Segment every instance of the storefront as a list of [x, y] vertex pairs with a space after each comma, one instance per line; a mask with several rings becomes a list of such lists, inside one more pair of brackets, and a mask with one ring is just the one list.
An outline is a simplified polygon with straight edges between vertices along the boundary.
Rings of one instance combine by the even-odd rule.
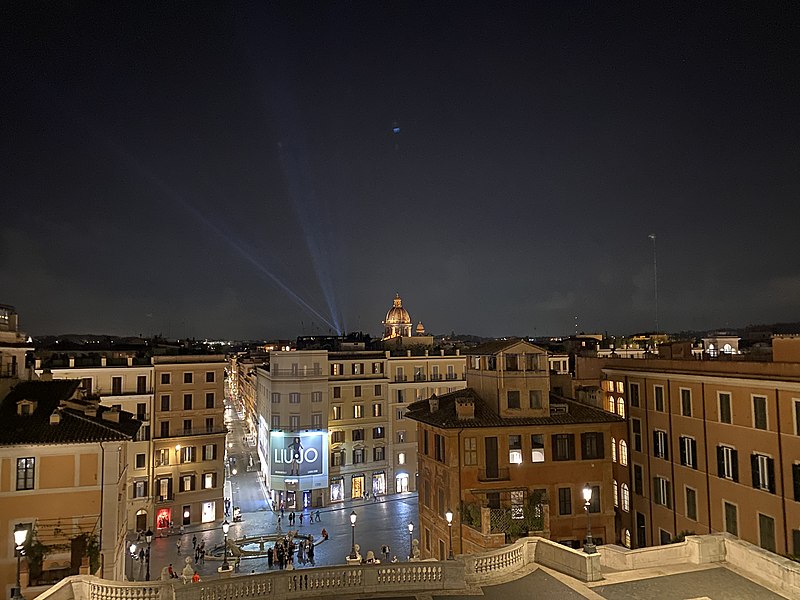
[[209, 502], [204, 502], [202, 505], [201, 519], [202, 523], [212, 522], [216, 520], [216, 509], [214, 500]]
[[167, 529], [171, 527], [172, 519], [171, 508], [159, 508], [156, 517], [156, 528], [160, 530], [161, 529]]
[[398, 473], [396, 476], [396, 493], [401, 493], [409, 491], [409, 477], [407, 473]]
[[372, 475], [372, 495], [375, 496], [385, 495], [387, 491], [386, 486], [386, 476], [385, 472], [382, 471], [378, 472], [374, 472]]
[[353, 475], [351, 481], [351, 499], [359, 498], [363, 498], [365, 490], [365, 477], [363, 473], [358, 475]]
[[332, 477], [330, 484], [330, 501], [333, 502], [344, 501], [344, 482], [342, 477]]

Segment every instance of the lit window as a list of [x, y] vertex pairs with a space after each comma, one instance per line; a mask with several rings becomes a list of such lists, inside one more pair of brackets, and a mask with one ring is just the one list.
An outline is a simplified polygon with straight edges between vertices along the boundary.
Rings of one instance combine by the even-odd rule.
[[341, 406], [335, 405], [331, 407], [332, 409], [332, 420], [341, 420]]
[[625, 546], [626, 547], [630, 548], [631, 546], [631, 537], [630, 530], [624, 528], [623, 533], [623, 542]]
[[621, 417], [625, 417], [625, 409], [624, 398], [620, 396], [617, 400], [617, 414], [621, 416]]
[[624, 440], [620, 440], [619, 445], [619, 463], [623, 466], [627, 466], [628, 462], [628, 451], [627, 444]]
[[532, 462], [536, 463], [545, 461], [545, 457], [544, 434], [531, 434], [532, 458]]
[[398, 453], [398, 464], [400, 465], [404, 465], [406, 461], [406, 457], [405, 452], [402, 452]]
[[628, 484], [624, 483], [620, 486], [621, 494], [621, 506], [622, 510], [628, 512], [630, 509], [630, 494]]
[[618, 498], [619, 493], [618, 484], [617, 480], [613, 480], [613, 493], [614, 507], [619, 506], [619, 496]]
[[612, 460], [613, 462], [617, 462], [617, 450], [616, 441], [614, 437], [612, 437], [611, 442]]
[[616, 381], [616, 391], [621, 394], [624, 393], [624, 382], [620, 381]]
[[614, 413], [615, 411], [615, 400], [613, 396], [609, 396], [607, 400], [607, 407], [608, 411]]

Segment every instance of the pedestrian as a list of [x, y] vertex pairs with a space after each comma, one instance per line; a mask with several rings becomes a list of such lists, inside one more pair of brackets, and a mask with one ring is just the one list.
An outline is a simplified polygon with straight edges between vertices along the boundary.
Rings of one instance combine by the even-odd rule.
[[280, 510], [280, 516], [283, 517], [284, 515], [284, 507], [283, 503], [281, 503]]
[[364, 500], [368, 500], [369, 498], [369, 492], [367, 491], [365, 491], [363, 495]]
[[318, 509], [316, 512], [316, 522], [320, 522], [321, 520], [320, 516], [320, 512]]
[[299, 513], [299, 517], [300, 525], [303, 525], [303, 521], [304, 515], [301, 511], [300, 515]]
[[307, 551], [308, 559], [312, 566], [314, 566], [314, 546], [313, 542], [309, 542], [309, 546]]
[[197, 545], [197, 539], [196, 535], [193, 535], [192, 542], [193, 548], [196, 549]]
[[170, 578], [177, 578], [177, 576], [174, 571], [172, 563], [170, 563], [168, 567], [168, 571]]
[[206, 550], [203, 548], [201, 551], [200, 556], [201, 564], [205, 565], [205, 560]]
[[199, 575], [197, 571], [195, 570], [193, 575], [192, 577], [192, 581], [193, 583], [197, 583], [201, 580]]
[[139, 553], [139, 560], [142, 561], [144, 560], [145, 556], [145, 552], [144, 548], [142, 548]]
[[181, 552], [181, 539], [179, 538], [176, 542], [177, 555], [180, 556]]
[[324, 528], [323, 528], [321, 533], [323, 540], [327, 540], [328, 538], [328, 533], [326, 529]]
[[274, 558], [273, 555], [274, 548], [269, 548], [267, 552], [267, 558], [268, 568], [272, 570]]
[[387, 563], [389, 561], [391, 550], [390, 546], [387, 544], [386, 544], [382, 547], [384, 559]]

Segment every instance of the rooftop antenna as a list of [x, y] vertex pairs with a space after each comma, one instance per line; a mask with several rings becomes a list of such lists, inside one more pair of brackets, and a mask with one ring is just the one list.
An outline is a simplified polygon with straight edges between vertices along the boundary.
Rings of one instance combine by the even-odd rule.
[[648, 236], [651, 241], [652, 239], [653, 253], [653, 265], [654, 287], [655, 311], [655, 332], [659, 333], [659, 315], [658, 294], [657, 261], [656, 238], [656, 234], [652, 233]]

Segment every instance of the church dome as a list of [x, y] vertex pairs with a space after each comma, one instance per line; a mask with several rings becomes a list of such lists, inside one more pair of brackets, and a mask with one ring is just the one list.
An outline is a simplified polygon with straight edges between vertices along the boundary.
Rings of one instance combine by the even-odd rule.
[[389, 310], [383, 323], [385, 331], [384, 339], [394, 337], [411, 335], [412, 322], [409, 313], [402, 306], [402, 301], [398, 293], [393, 300], [393, 305]]

